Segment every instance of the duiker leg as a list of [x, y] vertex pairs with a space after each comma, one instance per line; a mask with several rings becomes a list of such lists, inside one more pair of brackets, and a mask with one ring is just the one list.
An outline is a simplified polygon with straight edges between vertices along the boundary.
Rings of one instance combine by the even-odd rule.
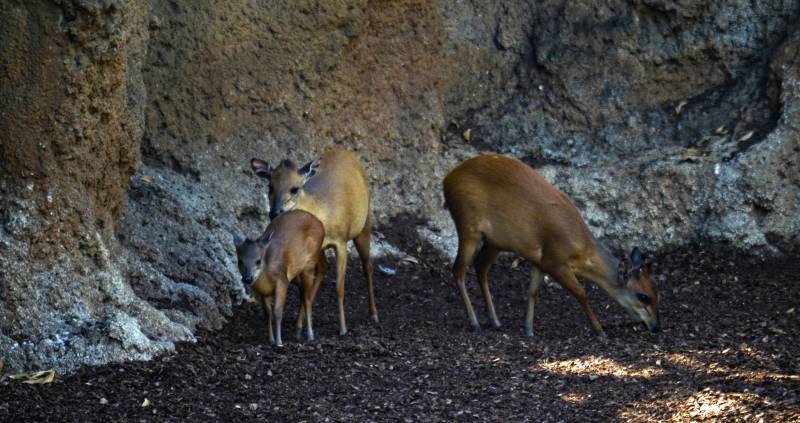
[[305, 287], [304, 285], [304, 281], [301, 276], [297, 276], [294, 281], [298, 287], [298, 300], [299, 308], [297, 317], [296, 321], [295, 332], [295, 336], [296, 340], [301, 341], [302, 339], [302, 332], [304, 323], [305, 315], [304, 291]]
[[327, 275], [328, 267], [327, 262], [327, 258], [323, 250], [320, 254], [318, 261], [315, 268], [314, 282], [313, 287], [311, 294], [312, 301], [314, 300], [318, 291], [324, 280]]
[[488, 241], [484, 241], [484, 245], [475, 260], [475, 266], [478, 277], [486, 305], [489, 318], [494, 328], [501, 328], [501, 323], [497, 317], [489, 287], [488, 278], [488, 273], [490, 268], [500, 254], [501, 250], [489, 245]]
[[275, 346], [283, 346], [282, 337], [282, 320], [284, 309], [288, 288], [289, 281], [287, 280], [285, 275], [276, 275], [275, 296], [275, 304], [274, 308], [275, 326]]
[[560, 270], [552, 275], [560, 284], [574, 295], [589, 320], [592, 327], [599, 336], [604, 337], [605, 335], [602, 326], [588, 303], [587, 294], [583, 286], [578, 281], [573, 272], [568, 267], [562, 267]]
[[302, 287], [302, 301], [304, 305], [305, 314], [305, 318], [307, 322], [307, 342], [315, 342], [315, 337], [312, 324], [312, 309], [315, 292], [315, 286], [314, 269], [312, 268], [306, 270], [302, 275], [303, 282]]
[[458, 251], [453, 270], [454, 274], [454, 278], [460, 292], [472, 327], [476, 330], [480, 330], [480, 326], [477, 319], [465, 286], [465, 278], [467, 269], [471, 261], [480, 239], [477, 233], [471, 234], [467, 234], [463, 232], [459, 232], [459, 244]]
[[543, 284], [544, 280], [544, 274], [541, 270], [534, 266], [532, 266], [530, 274], [530, 283], [528, 291], [528, 305], [525, 323], [525, 334], [528, 336], [533, 336], [533, 322], [535, 307], [535, 305], [538, 301], [539, 291]]
[[334, 244], [336, 251], [336, 265], [337, 269], [336, 280], [336, 288], [339, 311], [340, 335], [346, 335], [347, 330], [344, 305], [345, 283], [345, 276], [347, 268], [347, 260], [348, 254], [346, 244], [346, 242]]
[[369, 298], [370, 316], [375, 323], [379, 322], [373, 283], [373, 268], [370, 253], [371, 223], [369, 219], [368, 219], [361, 233], [353, 240], [361, 260], [363, 269], [367, 282]]
[[270, 344], [275, 342], [273, 331], [272, 318], [272, 304], [273, 296], [261, 296], [261, 303], [267, 325], [267, 334]]

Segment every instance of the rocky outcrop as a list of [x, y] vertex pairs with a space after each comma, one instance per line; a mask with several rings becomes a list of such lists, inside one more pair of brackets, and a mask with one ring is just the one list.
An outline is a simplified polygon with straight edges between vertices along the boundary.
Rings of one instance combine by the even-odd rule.
[[0, 220], [0, 353], [11, 370], [57, 366], [60, 370], [124, 359], [146, 359], [192, 337], [196, 328], [219, 329], [241, 298], [229, 232], [258, 233], [267, 221], [265, 188], [249, 170], [249, 158], [309, 160], [335, 145], [351, 149], [365, 161], [369, 173], [380, 251], [395, 251], [380, 240], [380, 231], [398, 215], [420, 215], [419, 234], [451, 255], [457, 238], [441, 198], [439, 180], [458, 162], [481, 151], [497, 151], [527, 160], [575, 200], [595, 234], [614, 247], [639, 244], [651, 251], [712, 240], [761, 255], [798, 252], [800, 125], [800, 6], [791, 2], [734, 2], [706, 4], [682, 1], [398, 1], [259, 2], [68, 0], [0, 4], [0, 135]]
[[113, 360], [150, 357], [182, 339], [192, 339], [191, 333], [175, 325], [154, 307], [134, 295], [109, 248], [115, 244], [115, 230], [123, 213], [129, 178], [139, 164], [145, 94], [141, 68], [147, 40], [147, 3], [143, 1], [55, 1], [51, 2], [4, 2], [0, 7], [0, 55], [3, 64], [0, 73], [0, 194], [0, 354], [10, 370], [56, 366], [61, 370], [71, 370], [84, 363], [100, 364]]

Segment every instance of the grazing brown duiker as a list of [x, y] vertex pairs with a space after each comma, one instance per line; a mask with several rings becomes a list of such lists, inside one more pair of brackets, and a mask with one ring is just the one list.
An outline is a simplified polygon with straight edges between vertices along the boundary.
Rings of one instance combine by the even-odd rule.
[[606, 252], [590, 233], [579, 213], [568, 197], [549, 183], [535, 170], [518, 160], [500, 155], [483, 155], [466, 160], [448, 174], [443, 182], [446, 205], [456, 225], [459, 241], [458, 251], [454, 266], [454, 277], [472, 325], [476, 329], [480, 328], [465, 287], [465, 274], [476, 250], [482, 241], [482, 247], [475, 260], [476, 270], [491, 322], [496, 327], [500, 326], [494, 307], [488, 283], [488, 270], [502, 251], [514, 252], [533, 263], [528, 294], [528, 308], [525, 323], [526, 334], [532, 337], [534, 309], [539, 290], [543, 283], [544, 271], [575, 296], [597, 334], [603, 335], [603, 328], [587, 302], [587, 293], [576, 277], [584, 278], [602, 288], [635, 318], [641, 321], [652, 331], [658, 331], [660, 327], [657, 308], [658, 298], [656, 290], [649, 278], [650, 266], [638, 248], [634, 248], [629, 258], [617, 259]]

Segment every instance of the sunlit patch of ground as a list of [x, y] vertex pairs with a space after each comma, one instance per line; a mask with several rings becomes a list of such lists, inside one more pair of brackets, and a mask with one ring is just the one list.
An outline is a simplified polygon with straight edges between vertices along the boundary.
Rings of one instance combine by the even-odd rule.
[[[664, 361], [670, 365], [686, 372], [699, 372], [709, 375], [717, 375], [710, 381], [738, 381], [750, 383], [764, 382], [768, 381], [775, 382], [789, 381], [800, 382], [800, 375], [784, 373], [759, 369], [755, 370], [740, 367], [735, 368], [720, 362], [721, 357], [731, 353], [731, 349], [726, 349], [720, 352], [710, 351], [690, 351], [686, 353], [673, 353], [664, 355]], [[763, 358], [763, 354], [758, 354], [754, 349], [747, 347], [740, 347], [740, 354], [764, 367], [769, 367], [769, 360]]]
[[635, 364], [624, 364], [609, 358], [594, 356], [583, 357], [559, 361], [548, 361], [539, 363], [534, 367], [543, 369], [549, 372], [561, 375], [570, 375], [568, 374], [587, 376], [591, 379], [592, 377], [611, 376], [622, 379], [627, 378], [647, 378], [664, 375], [664, 370], [658, 367], [644, 365], [639, 363]]
[[[776, 421], [793, 421], [800, 413], [800, 409], [794, 404], [778, 401], [750, 392], [726, 392], [707, 388], [683, 398], [673, 398], [645, 403], [635, 404], [621, 411], [620, 417], [626, 420], [640, 421], [645, 420], [652, 420], [654, 413], [666, 409], [673, 410], [669, 420], [678, 422], [689, 421], [744, 421], [753, 422]], [[769, 416], [763, 411], [758, 410], [770, 409]]]
[[[619, 406], [618, 417], [623, 420], [645, 421], [800, 421], [800, 405], [795, 391], [800, 381], [800, 375], [784, 371], [774, 362], [776, 356], [741, 342], [738, 346], [712, 349], [688, 349], [682, 352], [668, 351], [646, 351], [632, 360], [627, 357], [614, 358], [597, 355], [588, 355], [557, 360], [549, 359], [539, 360], [528, 367], [528, 373], [541, 376], [540, 381], [552, 381], [564, 389], [557, 396], [565, 407], [575, 407], [590, 410], [610, 406]], [[637, 391], [640, 398], [634, 401], [623, 399], [629, 394]], [[605, 387], [606, 391], [601, 396], [592, 384]]]
[[574, 403], [579, 404], [588, 402], [592, 398], [592, 394], [587, 394], [572, 392], [567, 393], [559, 394], [559, 398], [564, 401], [570, 403]]

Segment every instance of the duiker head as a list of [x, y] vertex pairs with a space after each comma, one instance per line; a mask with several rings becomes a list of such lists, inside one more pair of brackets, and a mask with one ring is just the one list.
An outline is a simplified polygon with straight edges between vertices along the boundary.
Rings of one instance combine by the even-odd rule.
[[651, 332], [660, 332], [660, 324], [658, 312], [658, 296], [654, 284], [650, 282], [651, 262], [644, 258], [639, 248], [634, 246], [629, 258], [624, 258], [620, 261], [617, 280], [621, 288], [620, 294], [616, 299], [631, 315], [634, 319], [642, 321]]
[[249, 287], [257, 279], [265, 265], [264, 260], [265, 252], [270, 240], [270, 237], [263, 237], [256, 240], [246, 239], [234, 234], [234, 243], [236, 247], [237, 259], [237, 264], [243, 285]]
[[312, 161], [300, 168], [290, 160], [283, 160], [281, 164], [274, 168], [265, 161], [253, 158], [251, 162], [251, 167], [258, 176], [265, 179], [269, 183], [270, 218], [272, 219], [284, 212], [294, 209], [305, 194], [304, 189], [306, 182], [316, 174], [319, 164], [318, 160]]

